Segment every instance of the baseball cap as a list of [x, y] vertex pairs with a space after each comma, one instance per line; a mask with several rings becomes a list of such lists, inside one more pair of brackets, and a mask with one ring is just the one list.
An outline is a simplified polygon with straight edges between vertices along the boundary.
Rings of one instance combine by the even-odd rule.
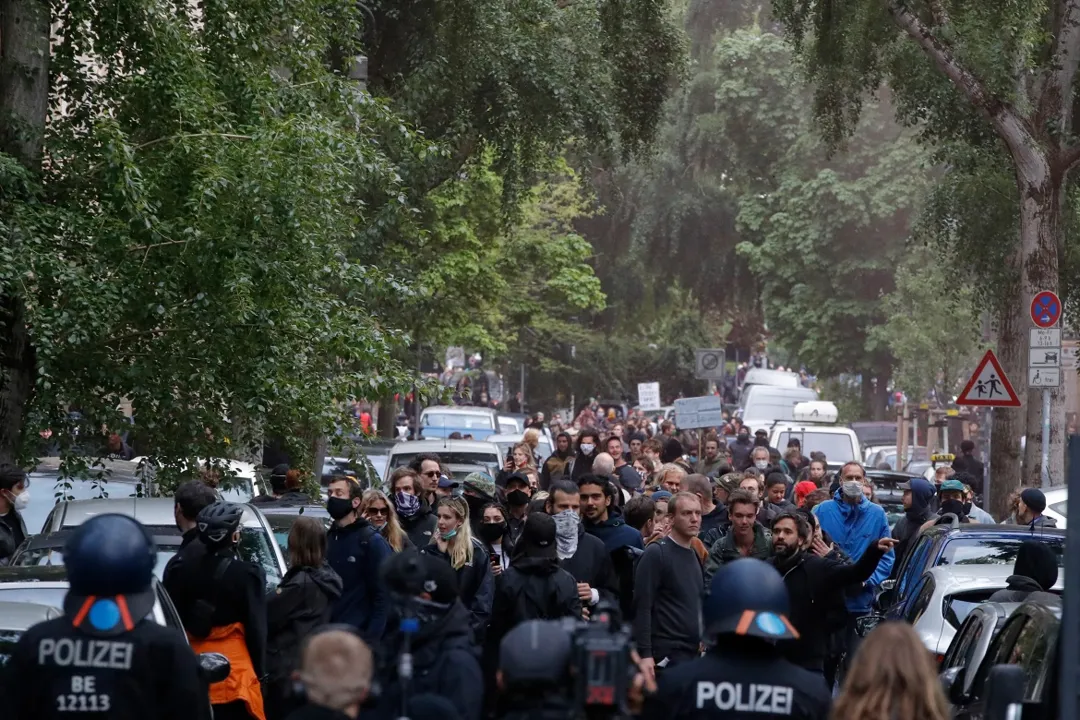
[[965, 492], [964, 484], [957, 480], [953, 479], [950, 479], [945, 481], [941, 484], [939, 492], [950, 491], [957, 491], [962, 493]]
[[445, 475], [441, 475], [438, 482], [438, 487], [443, 489], [450, 488], [454, 488], [458, 487], [462, 484], [458, 481]]
[[403, 596], [416, 597], [424, 593], [430, 596], [432, 602], [444, 605], [452, 604], [459, 597], [459, 586], [456, 572], [448, 562], [413, 549], [390, 555], [383, 563], [381, 572], [386, 586], [393, 592]]
[[519, 543], [520, 548], [515, 548], [515, 555], [520, 549], [521, 553], [530, 557], [543, 558], [558, 558], [557, 537], [555, 519], [544, 513], [530, 513], [526, 519]]
[[464, 479], [463, 484], [465, 489], [474, 491], [492, 500], [496, 497], [496, 485], [491, 476], [480, 472], [474, 472], [468, 474]]
[[503, 681], [508, 687], [541, 684], [561, 684], [568, 674], [572, 649], [571, 637], [557, 621], [530, 620], [519, 624], [506, 635], [500, 643], [499, 668], [502, 673]]

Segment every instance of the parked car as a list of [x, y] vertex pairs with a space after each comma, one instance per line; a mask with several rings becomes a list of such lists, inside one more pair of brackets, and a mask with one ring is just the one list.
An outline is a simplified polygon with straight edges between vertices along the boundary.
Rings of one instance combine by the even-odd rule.
[[1067, 486], [1051, 488], [1044, 491], [1047, 503], [1044, 514], [1052, 518], [1056, 521], [1058, 528], [1065, 529], [1067, 525], [1067, 500], [1068, 490]]
[[883, 592], [878, 596], [877, 606], [888, 618], [898, 618], [916, 583], [927, 570], [942, 565], [999, 565], [1012, 569], [1021, 543], [1030, 539], [1049, 544], [1057, 556], [1059, 568], [1064, 566], [1065, 532], [1053, 528], [1033, 534], [1025, 526], [962, 524], [955, 521], [955, 516], [947, 515], [938, 524], [926, 529], [912, 545], [905, 558], [897, 560], [902, 564], [896, 575], [882, 584]]
[[1039, 593], [1037, 599], [1031, 598], [1015, 609], [992, 640], [981, 662], [958, 669], [953, 667], [943, 679], [948, 698], [952, 705], [954, 720], [982, 720], [987, 717], [988, 700], [992, 690], [994, 669], [1004, 665], [1016, 666], [1023, 688], [1023, 709], [1023, 717], [1058, 718], [1057, 680], [1059, 667], [1057, 659], [1057, 643], [1060, 629], [1062, 609], [1060, 600], [1050, 594]]
[[[509, 456], [512, 450], [513, 446], [524, 441], [524, 433], [517, 433], [515, 434], [499, 434], [488, 436], [487, 441], [493, 443], [498, 446], [501, 456], [504, 460]], [[545, 436], [541, 433], [535, 453], [540, 457], [542, 462], [552, 455], [553, 450], [551, 445]]]
[[942, 684], [948, 694], [953, 694], [959, 698], [968, 697], [972, 694], [975, 672], [985, 657], [992, 642], [1013, 612], [1019, 607], [1022, 603], [999, 603], [987, 602], [976, 606], [970, 613], [955, 635], [939, 665]]
[[396, 468], [409, 465], [419, 454], [433, 453], [439, 456], [441, 462], [449, 468], [454, 477], [463, 476], [479, 467], [494, 477], [505, 461], [497, 445], [486, 441], [450, 440], [420, 440], [401, 442], [395, 445], [390, 454], [384, 479], [387, 483], [391, 475]]
[[295, 520], [302, 516], [308, 516], [315, 517], [321, 520], [328, 530], [332, 522], [325, 505], [267, 505], [261, 508], [273, 533], [276, 542], [284, 557], [288, 560], [288, 535]]
[[28, 602], [5, 602], [0, 602], [0, 669], [6, 665], [19, 639], [28, 628], [41, 622], [61, 616], [62, 612], [59, 608]]
[[[178, 549], [180, 534], [175, 525], [174, 512], [175, 503], [172, 498], [130, 498], [86, 500], [58, 503], [45, 521], [44, 534], [49, 535], [78, 526], [93, 516], [108, 513], [117, 513], [130, 516], [142, 523], [155, 538], [172, 538], [159, 544], [159, 568], [163, 569], [164, 563]], [[268, 589], [276, 588], [287, 569], [284, 557], [274, 538], [273, 532], [264, 515], [254, 505], [244, 505], [239, 552], [243, 558], [262, 567], [266, 575]], [[51, 564], [62, 563], [62, 541], [55, 539], [51, 548], [41, 546], [36, 552], [39, 557], [48, 557]], [[34, 539], [30, 538], [25, 544], [28, 550]], [[22, 561], [26, 564], [36, 564], [29, 561]]]
[[903, 497], [904, 492], [899, 486], [919, 476], [900, 471], [890, 471], [873, 469], [868, 467], [865, 472], [866, 476], [875, 485], [875, 498], [886, 512], [891, 529], [899, 519], [904, 516]]
[[35, 533], [41, 530], [45, 521], [57, 502], [64, 500], [82, 500], [106, 497], [119, 498], [134, 497], [144, 490], [140, 487], [143, 482], [137, 462], [107, 459], [93, 472], [101, 474], [101, 480], [94, 477], [86, 479], [60, 478], [60, 459], [55, 457], [40, 458], [37, 466], [27, 476], [33, 489], [28, 506], [21, 513], [28, 532]]
[[930, 461], [930, 452], [926, 447], [908, 446], [905, 451], [905, 458], [902, 464], [898, 462], [898, 448], [894, 445], [881, 448], [871, 457], [867, 461], [867, 467], [895, 470], [904, 470], [911, 461]]
[[484, 440], [490, 435], [500, 432], [497, 413], [492, 409], [476, 406], [432, 406], [422, 410], [420, 419], [421, 437], [426, 439], [439, 438], [448, 438], [452, 433], [471, 434], [475, 440]]

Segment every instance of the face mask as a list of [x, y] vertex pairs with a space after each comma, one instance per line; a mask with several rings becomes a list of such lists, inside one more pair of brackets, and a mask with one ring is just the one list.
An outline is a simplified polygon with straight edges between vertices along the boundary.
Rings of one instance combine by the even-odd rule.
[[942, 514], [952, 513], [958, 516], [965, 514], [963, 504], [959, 500], [951, 499], [945, 501], [940, 504], [940, 510]]
[[757, 460], [753, 462], [755, 467], [760, 470], [765, 470], [768, 466], [768, 460]]
[[688, 459], [690, 464], [693, 465], [697, 463], [698, 459], [696, 455], [690, 455]]
[[749, 436], [747, 435], [739, 435], [738, 438], [738, 442], [743, 443], [745, 443], [749, 441]]
[[479, 533], [482, 539], [489, 543], [493, 543], [501, 539], [505, 533], [507, 524], [501, 521], [496, 523], [485, 523], [480, 526]]
[[329, 515], [335, 520], [340, 520], [345, 518], [354, 510], [351, 499], [347, 498], [342, 498], [332, 497], [328, 499], [326, 507]]
[[594, 450], [596, 446], [591, 443], [584, 443], [580, 445], [581, 452], [585, 455], [591, 455]]
[[963, 504], [963, 510], [965, 515], [970, 515], [973, 503], [972, 502], [968, 502]]
[[421, 506], [421, 502], [419, 497], [399, 491], [395, 496], [395, 507], [399, 515], [403, 517], [411, 517], [417, 514]]
[[842, 495], [846, 496], [846, 498], [854, 498], [857, 496], [862, 496], [862, 487], [860, 483], [855, 481], [844, 481], [842, 484]]
[[579, 514], [573, 510], [565, 510], [553, 516], [556, 526], [558, 555], [561, 560], [571, 557], [575, 554], [578, 545], [580, 518]]
[[380, 531], [384, 529], [387, 525], [387, 521], [381, 520], [369, 520], [369, 522], [375, 529]]
[[464, 496], [464, 499], [468, 505], [470, 518], [482, 517], [483, 513], [483, 507], [491, 501], [485, 499], [472, 496]]
[[530, 498], [528, 494], [521, 490], [514, 490], [507, 494], [506, 498], [509, 505], [520, 507], [528, 504]]
[[23, 490], [23, 492], [13, 497], [11, 501], [14, 509], [18, 512], [21, 512], [28, 507], [30, 500], [30, 491], [28, 488]]
[[458, 529], [456, 528], [445, 533], [441, 533], [440, 536], [442, 540], [447, 541], [455, 537], [458, 533]]

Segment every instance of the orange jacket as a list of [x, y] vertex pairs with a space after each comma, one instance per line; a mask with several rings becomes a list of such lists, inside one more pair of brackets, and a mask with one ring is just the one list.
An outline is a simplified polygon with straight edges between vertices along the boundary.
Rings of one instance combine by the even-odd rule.
[[213, 628], [209, 636], [205, 638], [195, 638], [189, 634], [189, 641], [196, 654], [211, 652], [221, 653], [229, 659], [231, 666], [230, 675], [224, 681], [212, 684], [209, 691], [211, 705], [218, 705], [236, 701], [243, 701], [250, 716], [256, 720], [265, 720], [262, 691], [245, 640], [245, 632], [242, 623], [234, 623], [229, 625]]

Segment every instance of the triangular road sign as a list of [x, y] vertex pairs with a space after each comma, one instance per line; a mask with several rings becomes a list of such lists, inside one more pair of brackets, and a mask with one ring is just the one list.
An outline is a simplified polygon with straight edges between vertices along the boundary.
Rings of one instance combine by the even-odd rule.
[[956, 401], [958, 405], [1001, 407], [1021, 407], [1021, 402], [992, 350], [988, 350], [978, 365], [973, 375]]

